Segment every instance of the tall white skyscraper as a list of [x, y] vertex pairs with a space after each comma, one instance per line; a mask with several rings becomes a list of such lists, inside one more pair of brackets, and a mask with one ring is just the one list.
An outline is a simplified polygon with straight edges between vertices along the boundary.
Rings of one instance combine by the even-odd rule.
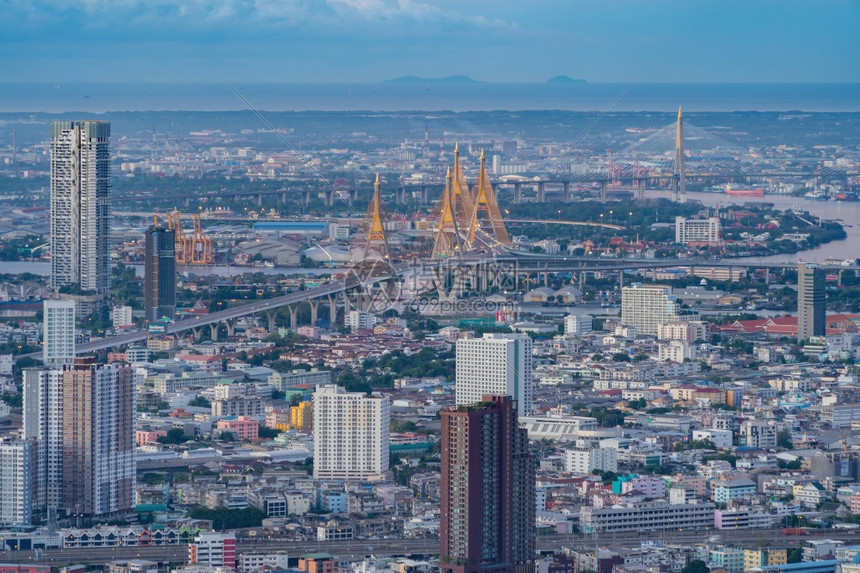
[[622, 288], [622, 324], [635, 327], [637, 332], [646, 335], [657, 336], [660, 323], [678, 322], [678, 305], [670, 287], [663, 285], [644, 285], [640, 283], [633, 283]]
[[314, 437], [314, 463], [313, 478], [318, 479], [349, 479], [362, 480], [381, 475], [389, 469], [389, 440], [390, 404], [388, 396], [369, 396], [360, 392], [349, 392], [336, 385], [322, 385], [317, 387], [313, 397]]
[[129, 365], [96, 365], [91, 357], [84, 357], [58, 368], [30, 369], [24, 372], [23, 437], [36, 439], [36, 506], [65, 510], [66, 514], [102, 515], [130, 509], [134, 503], [135, 481], [135, 391], [133, 373]]
[[82, 291], [106, 294], [109, 286], [108, 256], [109, 214], [111, 183], [111, 172], [109, 142], [110, 134], [110, 123], [105, 121], [52, 121], [51, 127], [50, 168], [51, 206], [50, 228], [51, 234], [51, 267], [50, 286], [55, 291], [67, 285], [78, 285]]
[[70, 363], [74, 359], [75, 351], [75, 302], [70, 300], [44, 300], [43, 305], [43, 364], [48, 365]]
[[455, 396], [457, 405], [470, 405], [481, 401], [484, 395], [508, 395], [517, 402], [517, 416], [529, 415], [532, 410], [533, 393], [532, 372], [532, 340], [525, 334], [484, 334], [483, 338], [459, 339], [456, 345], [456, 375]]

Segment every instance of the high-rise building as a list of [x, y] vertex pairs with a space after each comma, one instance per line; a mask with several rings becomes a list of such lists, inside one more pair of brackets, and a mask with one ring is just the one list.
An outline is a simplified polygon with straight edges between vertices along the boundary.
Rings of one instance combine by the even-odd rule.
[[33, 441], [0, 439], [0, 523], [29, 525], [31, 521], [33, 505], [33, 478], [34, 463]]
[[459, 339], [456, 345], [456, 374], [455, 395], [456, 405], [470, 405], [482, 400], [485, 395], [507, 395], [517, 402], [517, 416], [526, 416], [532, 412], [532, 339], [523, 334], [508, 334], [488, 333], [481, 338]]
[[486, 395], [481, 402], [468, 406], [454, 406], [441, 412], [441, 481], [440, 562], [441, 571], [449, 573], [508, 572], [529, 572], [534, 570], [535, 540], [535, 472], [533, 456], [529, 452], [527, 431], [518, 427], [515, 403], [508, 396]]
[[149, 322], [155, 322], [163, 318], [173, 319], [176, 308], [175, 236], [175, 230], [154, 226], [145, 231], [144, 292], [145, 320]]
[[389, 469], [389, 441], [390, 405], [388, 396], [368, 396], [361, 392], [349, 392], [336, 385], [322, 385], [317, 387], [313, 397], [314, 463], [313, 478], [318, 479], [362, 480], [382, 475]]
[[52, 121], [51, 126], [50, 171], [51, 205], [50, 229], [51, 235], [51, 266], [50, 287], [56, 291], [65, 286], [76, 284], [81, 290], [106, 295], [109, 285], [108, 249], [111, 172], [109, 143], [110, 123], [105, 121]]
[[68, 300], [44, 300], [43, 305], [43, 364], [48, 365], [70, 363], [75, 357], [75, 302]]
[[24, 438], [36, 438], [36, 493], [34, 497], [37, 506], [63, 510], [70, 515], [102, 515], [130, 509], [134, 505], [135, 483], [135, 392], [132, 369], [125, 364], [96, 365], [92, 357], [83, 357], [59, 368], [31, 369], [24, 373]]
[[622, 288], [622, 324], [635, 327], [638, 333], [645, 335], [657, 336], [660, 323], [678, 322], [678, 305], [670, 287], [662, 285], [644, 285], [640, 283], [633, 283]]
[[825, 299], [825, 274], [817, 265], [800, 262], [798, 268], [798, 340], [806, 340], [812, 337], [824, 336], [826, 332]]

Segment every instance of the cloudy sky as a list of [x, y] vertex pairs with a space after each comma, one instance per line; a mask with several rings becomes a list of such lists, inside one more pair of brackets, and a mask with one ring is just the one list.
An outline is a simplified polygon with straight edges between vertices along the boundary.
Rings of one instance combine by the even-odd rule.
[[597, 82], [860, 82], [860, 3], [856, 0], [217, 0], [0, 0], [0, 82], [153, 81], [375, 82], [404, 75], [435, 77], [463, 74], [484, 81], [542, 82], [558, 73]]

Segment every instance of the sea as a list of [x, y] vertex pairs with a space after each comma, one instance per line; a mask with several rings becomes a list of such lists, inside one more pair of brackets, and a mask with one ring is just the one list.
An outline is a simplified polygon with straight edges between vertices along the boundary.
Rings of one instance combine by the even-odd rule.
[[860, 112], [860, 83], [631, 83], [497, 83], [475, 82], [453, 83], [420, 82], [406, 83], [387, 82], [373, 83], [177, 83], [75, 83], [0, 83], [0, 113], [42, 112], [51, 113], [77, 112], [98, 113], [122, 111], [226, 111], [254, 109], [262, 111], [439, 111], [546, 110], [638, 112], [643, 111], [672, 112], [682, 105], [689, 112], [730, 112], [734, 111], [785, 112]]

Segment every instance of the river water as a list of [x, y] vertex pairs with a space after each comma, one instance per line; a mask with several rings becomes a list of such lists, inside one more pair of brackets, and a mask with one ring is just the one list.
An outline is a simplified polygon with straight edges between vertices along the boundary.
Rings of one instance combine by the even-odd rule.
[[[810, 262], [821, 263], [827, 259], [855, 259], [860, 257], [860, 202], [818, 201], [800, 197], [781, 195], [768, 195], [761, 197], [749, 197], [729, 196], [719, 193], [687, 192], [688, 200], [696, 200], [709, 207], [722, 207], [728, 205], [742, 205], [746, 203], [770, 203], [780, 210], [795, 210], [806, 211], [817, 218], [835, 220], [842, 224], [847, 236], [844, 240], [827, 243], [813, 249], [791, 254], [782, 254], [758, 258], [738, 259], [753, 262], [796, 262], [800, 260]], [[672, 193], [659, 191], [650, 196], [670, 198]]]

